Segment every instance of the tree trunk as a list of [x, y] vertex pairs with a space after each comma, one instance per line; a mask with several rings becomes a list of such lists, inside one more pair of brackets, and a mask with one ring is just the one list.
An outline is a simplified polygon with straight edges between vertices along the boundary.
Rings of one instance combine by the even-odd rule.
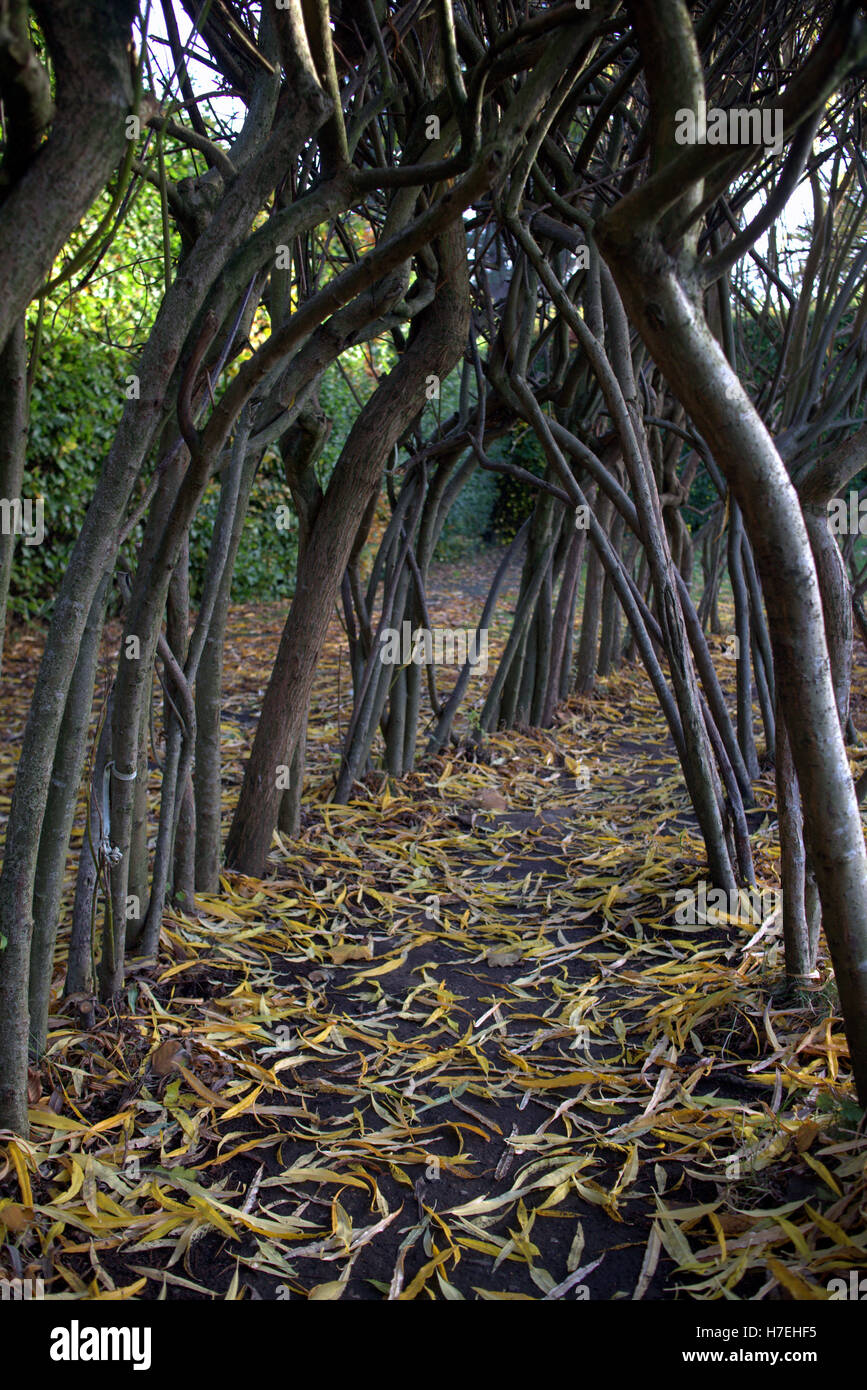
[[31, 1051], [37, 1058], [45, 1048], [55, 944], [71, 829], [76, 808], [86, 748], [86, 739], [93, 701], [94, 679], [110, 580], [105, 576], [92, 605], [68, 697], [60, 732], [38, 853], [34, 898], [34, 927], [31, 951], [29, 996]]
[[226, 848], [227, 864], [243, 873], [262, 876], [280, 801], [274, 772], [288, 744], [297, 742], [306, 713], [314, 673], [356, 532], [394, 446], [424, 404], [427, 378], [432, 374], [444, 379], [459, 360], [469, 329], [469, 298], [463, 225], [459, 222], [439, 238], [441, 282], [434, 302], [416, 319], [417, 329], [400, 359], [364, 406], [349, 435], [313, 527], [311, 543], [298, 572], [296, 591], [265, 698], [256, 736]]

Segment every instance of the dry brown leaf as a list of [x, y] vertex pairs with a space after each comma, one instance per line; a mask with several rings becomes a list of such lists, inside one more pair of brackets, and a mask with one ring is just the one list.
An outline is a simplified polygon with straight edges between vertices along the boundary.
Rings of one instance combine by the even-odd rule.
[[25, 1230], [33, 1223], [35, 1217], [34, 1208], [17, 1203], [12, 1202], [0, 1209], [0, 1223], [5, 1226], [8, 1231], [14, 1233], [19, 1233]]
[[187, 1055], [183, 1043], [174, 1038], [170, 1038], [161, 1044], [150, 1057], [150, 1068], [155, 1075], [161, 1077], [167, 1076], [170, 1072], [178, 1066], [181, 1060], [185, 1060]]
[[733, 1213], [721, 1213], [718, 1217], [719, 1223], [725, 1235], [737, 1235], [742, 1234], [749, 1230], [754, 1223], [747, 1217]]
[[374, 957], [371, 948], [366, 945], [343, 944], [333, 948], [329, 953], [331, 960], [336, 964], [342, 964], [347, 962], [360, 960], [367, 961]]
[[798, 1153], [802, 1153], [809, 1149], [820, 1132], [820, 1126], [812, 1121], [808, 1121], [802, 1125], [798, 1130], [795, 1137], [795, 1148]]

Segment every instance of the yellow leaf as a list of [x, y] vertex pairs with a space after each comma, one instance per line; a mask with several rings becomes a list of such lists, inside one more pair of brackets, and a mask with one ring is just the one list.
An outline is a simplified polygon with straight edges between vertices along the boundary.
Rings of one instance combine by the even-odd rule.
[[72, 1171], [70, 1185], [69, 1189], [58, 1197], [54, 1199], [54, 1205], [61, 1205], [69, 1201], [76, 1196], [82, 1187], [84, 1176], [84, 1171], [83, 1166], [75, 1155], [71, 1155], [72, 1167]]
[[407, 952], [404, 952], [399, 958], [387, 961], [384, 964], [367, 971], [360, 972], [353, 977], [352, 983], [363, 980], [390, 973], [404, 965], [407, 959]]
[[353, 1230], [352, 1221], [336, 1196], [332, 1203], [332, 1232], [343, 1244], [348, 1251], [350, 1247]]
[[820, 1301], [827, 1300], [829, 1296], [826, 1290], [807, 1282], [772, 1256], [768, 1256], [766, 1260], [767, 1267], [777, 1280], [781, 1284], [789, 1291], [796, 1300], [803, 1301]]
[[203, 1198], [195, 1196], [192, 1199], [192, 1204], [202, 1215], [207, 1223], [213, 1225], [233, 1240], [238, 1240], [240, 1237], [209, 1201]]
[[529, 1090], [538, 1090], [558, 1088], [569, 1089], [590, 1082], [605, 1080], [611, 1085], [611, 1078], [601, 1076], [595, 1071], [584, 1070], [563, 1073], [558, 1076], [538, 1076], [534, 1075], [529, 1078], [516, 1078], [515, 1084]]
[[804, 1160], [822, 1179], [837, 1196], [843, 1196], [842, 1192], [839, 1186], [827, 1168], [821, 1161], [804, 1151], [801, 1156]]
[[264, 1088], [260, 1085], [255, 1087], [244, 1099], [224, 1112], [221, 1119], [225, 1121], [230, 1119], [242, 1113], [252, 1106]]
[[313, 1287], [307, 1297], [312, 1301], [334, 1301], [340, 1299], [347, 1283], [341, 1280], [322, 1283]]
[[372, 951], [369, 945], [342, 944], [331, 949], [329, 953], [331, 960], [336, 964], [342, 964], [351, 961], [361, 960], [366, 961], [372, 959]]
[[18, 1179], [23, 1205], [31, 1208], [33, 1204], [32, 1192], [24, 1155], [13, 1139], [8, 1146], [8, 1152], [16, 1172]]
[[807, 1203], [805, 1209], [807, 1213], [820, 1230], [837, 1244], [845, 1248], [852, 1248], [852, 1243], [844, 1230], [836, 1223], [830, 1220], [814, 1209]]
[[357, 1187], [366, 1188], [367, 1184], [361, 1180], [327, 1168], [312, 1167], [295, 1167], [285, 1170], [281, 1175], [281, 1181], [296, 1183], [308, 1181], [327, 1182], [334, 1182]]
[[243, 924], [244, 919], [225, 903], [216, 898], [197, 896], [195, 902], [204, 914], [226, 921]]
[[144, 1289], [148, 1282], [147, 1277], [142, 1277], [131, 1284], [117, 1289], [94, 1292], [89, 1297], [95, 1301], [124, 1301], [132, 1299]]
[[451, 1250], [444, 1250], [437, 1255], [420, 1269], [411, 1283], [398, 1297], [398, 1301], [407, 1301], [416, 1298], [423, 1288], [427, 1280], [451, 1254]]

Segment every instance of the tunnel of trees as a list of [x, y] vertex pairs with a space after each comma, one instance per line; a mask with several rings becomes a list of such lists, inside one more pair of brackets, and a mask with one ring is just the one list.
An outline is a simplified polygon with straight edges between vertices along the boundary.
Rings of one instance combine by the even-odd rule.
[[[860, 4], [779, 0], [474, 0], [0, 0], [0, 496], [0, 639], [7, 684], [16, 643], [39, 642], [16, 746], [0, 879], [0, 1123], [26, 1169], [59, 1029], [97, 1030], [173, 961], [166, 923], [199, 922], [230, 893], [288, 879], [310, 825], [411, 788], [432, 769], [487, 766], [502, 737], [554, 737], [569, 709], [589, 709], [623, 678], [643, 689], [674, 761], [680, 820], [695, 848], [681, 875], [738, 902], [775, 888], [780, 955], [774, 997], [792, 1003], [832, 988], [834, 1074], [856, 1111], [867, 1105], [867, 874], [858, 761], [867, 707], [854, 691], [865, 642], [867, 402], [867, 26]], [[281, 607], [240, 750], [227, 744], [224, 697], [237, 606], [250, 625], [263, 602]], [[461, 610], [464, 646], [445, 667], [432, 656], [433, 590], [481, 552], [493, 557]], [[336, 623], [343, 663], [329, 675], [337, 717], [327, 779], [309, 768], [318, 686]], [[757, 839], [760, 829], [775, 843], [774, 876]], [[582, 832], [580, 795], [561, 834]], [[226, 766], [242, 755], [240, 786]]]

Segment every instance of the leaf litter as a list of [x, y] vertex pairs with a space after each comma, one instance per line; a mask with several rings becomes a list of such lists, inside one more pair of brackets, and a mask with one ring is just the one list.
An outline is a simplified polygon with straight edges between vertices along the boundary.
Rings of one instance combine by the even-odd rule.
[[[157, 970], [132, 963], [124, 994], [111, 1009], [92, 1003], [88, 1030], [58, 998], [44, 1061], [30, 1071], [31, 1140], [0, 1134], [0, 1274], [44, 1279], [48, 1299], [387, 1299], [827, 1299], [829, 1279], [867, 1268], [867, 1153], [827, 960], [816, 988], [793, 1001], [783, 996], [779, 926], [678, 925], [674, 892], [697, 883], [703, 856], [673, 753], [643, 673], [625, 667], [588, 699], [570, 701], [551, 730], [501, 733], [428, 762], [399, 784], [372, 775], [347, 807], [326, 801], [347, 710], [336, 698], [342, 644], [336, 627], [321, 664], [311, 720], [310, 799], [300, 840], [289, 846], [277, 834], [266, 880], [226, 874], [219, 896], [197, 896], [195, 915], [166, 911]], [[277, 606], [232, 609], [225, 722], [228, 812], [284, 611]], [[764, 817], [753, 843], [760, 888], [780, 883], [771, 775], [756, 785]], [[442, 602], [454, 623], [473, 608], [459, 593]], [[35, 645], [19, 638], [18, 663], [32, 668]], [[6, 748], [4, 793], [14, 772], [14, 750]]]

